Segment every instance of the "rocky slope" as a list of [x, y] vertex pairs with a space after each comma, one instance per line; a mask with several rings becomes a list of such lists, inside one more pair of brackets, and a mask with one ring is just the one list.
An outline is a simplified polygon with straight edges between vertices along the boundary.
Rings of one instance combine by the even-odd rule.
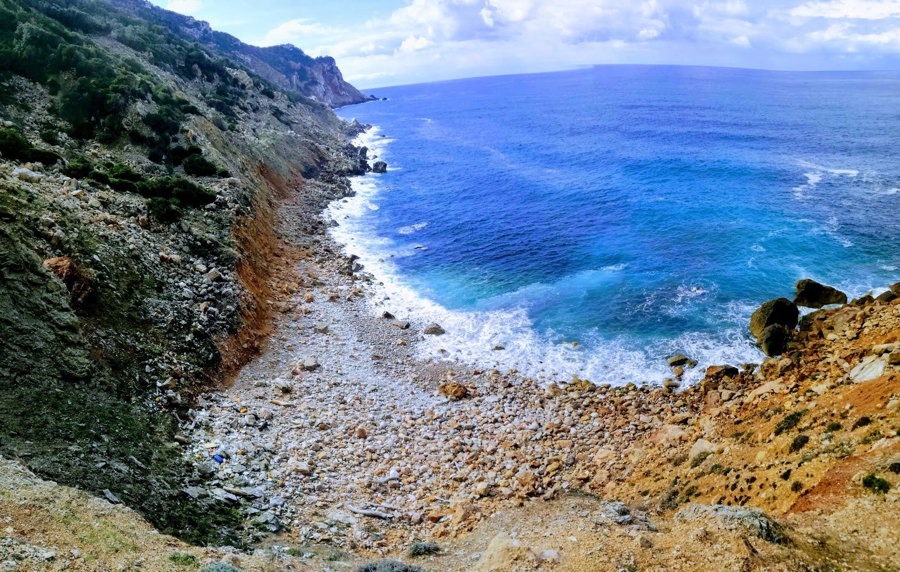
[[183, 489], [204, 480], [203, 472], [185, 461], [173, 436], [184, 407], [202, 387], [217, 385], [253, 355], [269, 327], [271, 289], [267, 279], [276, 256], [272, 223], [275, 201], [310, 176], [340, 181], [340, 172], [357, 167], [344, 157], [346, 128], [324, 104], [274, 86], [237, 61], [205, 48], [158, 17], [166, 14], [143, 3], [91, 1], [65, 3], [15, 0], [0, 4], [0, 360], [0, 454], [20, 459], [38, 474], [134, 506], [161, 529], [198, 542], [244, 542], [239, 515], [232, 508], [189, 496]]

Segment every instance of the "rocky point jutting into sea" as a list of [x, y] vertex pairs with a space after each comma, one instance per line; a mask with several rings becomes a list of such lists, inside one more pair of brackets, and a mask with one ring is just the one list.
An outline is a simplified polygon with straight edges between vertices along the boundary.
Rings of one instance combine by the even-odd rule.
[[[349, 176], [363, 176], [380, 161], [348, 143], [365, 127], [340, 121], [328, 107], [367, 100], [343, 81], [332, 59], [311, 59], [293, 47], [257, 49], [145, 2], [13, 2], [0, 6], [0, 120], [0, 456], [0, 569], [17, 570], [551, 570], [889, 570], [898, 568], [898, 544], [900, 291], [849, 301], [811, 283], [798, 284], [796, 304], [827, 306], [798, 320], [791, 300], [773, 302], [753, 325], [771, 356], [759, 364], [695, 364], [691, 356], [671, 356], [672, 381], [662, 386], [611, 386], [574, 377], [543, 384], [510, 370], [419, 357], [414, 346], [441, 331], [428, 315], [373, 314], [368, 301], [378, 289], [371, 276], [331, 238], [325, 206], [352, 193]], [[703, 368], [700, 383], [679, 385], [676, 380], [689, 368]], [[384, 557], [408, 563], [369, 563]]]

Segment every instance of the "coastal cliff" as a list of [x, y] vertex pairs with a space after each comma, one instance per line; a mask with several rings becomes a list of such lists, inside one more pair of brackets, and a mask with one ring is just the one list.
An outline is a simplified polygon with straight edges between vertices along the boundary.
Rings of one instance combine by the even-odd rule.
[[[252, 48], [192, 20], [134, 1], [43, 2], [18, 0], [0, 6], [0, 493], [0, 568], [34, 570], [537, 570], [892, 570], [898, 563], [900, 303], [894, 296], [864, 297], [789, 321], [777, 354], [757, 364], [696, 364], [687, 356], [672, 356], [672, 379], [663, 386], [615, 386], [576, 377], [544, 385], [514, 372], [416, 357], [415, 345], [443, 330], [429, 316], [372, 314], [366, 300], [377, 290], [374, 278], [330, 238], [326, 206], [353, 193], [347, 176], [367, 173], [363, 152], [346, 142], [364, 127], [339, 121], [328, 107], [360, 100], [328, 57], [312, 61], [293, 47]], [[690, 367], [705, 367], [701, 383], [683, 388], [675, 381]], [[365, 564], [385, 556], [410, 563]]]
[[177, 423], [196, 393], [218, 385], [256, 353], [271, 327], [271, 276], [284, 248], [272, 229], [277, 202], [303, 190], [307, 178], [327, 178], [333, 199], [348, 191], [340, 173], [352, 167], [345, 156], [346, 128], [328, 107], [363, 99], [343, 81], [333, 61], [297, 63], [314, 79], [289, 89], [270, 83], [238, 59], [197, 42], [186, 19], [139, 2], [69, 2], [5, 1], [0, 8], [0, 353], [0, 455], [20, 459], [37, 474], [134, 507], [160, 529], [197, 542], [244, 543], [239, 515], [230, 506], [184, 493], [207, 476], [183, 459], [176, 437]]

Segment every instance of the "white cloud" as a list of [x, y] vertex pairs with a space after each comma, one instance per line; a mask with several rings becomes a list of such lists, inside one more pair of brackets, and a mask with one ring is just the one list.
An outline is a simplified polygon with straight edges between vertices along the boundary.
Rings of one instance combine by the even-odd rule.
[[198, 13], [202, 7], [202, 0], [169, 0], [165, 7], [166, 9], [186, 15], [193, 15]]
[[667, 63], [832, 69], [842, 62], [828, 58], [834, 53], [900, 53], [896, 16], [900, 16], [900, 0], [846, 0], [810, 1], [800, 5], [801, 0], [636, 0], [628, 3], [618, 0], [523, 0], [408, 0], [407, 4], [389, 14], [352, 27], [331, 27], [306, 19], [291, 20], [274, 27], [262, 38], [262, 44], [294, 43], [312, 55], [328, 54], [336, 58], [345, 76], [352, 82], [391, 84], [466, 76], [551, 70], [603, 63]]
[[824, 2], [822, 1], [810, 2], [794, 8], [789, 12], [793, 16], [804, 18], [849, 19], [877, 20], [900, 17], [900, 0], [832, 0]]

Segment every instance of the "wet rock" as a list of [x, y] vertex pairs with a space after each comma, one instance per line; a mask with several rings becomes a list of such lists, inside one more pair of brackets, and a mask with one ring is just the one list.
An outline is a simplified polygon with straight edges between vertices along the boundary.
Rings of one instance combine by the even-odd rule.
[[810, 279], [804, 279], [796, 282], [796, 295], [794, 301], [795, 305], [813, 308], [820, 308], [825, 305], [834, 304], [847, 304], [847, 298], [846, 294], [832, 287], [822, 284]]
[[758, 337], [758, 341], [763, 352], [768, 356], [775, 356], [780, 355], [786, 351], [788, 342], [790, 338], [790, 334], [784, 326], [777, 324], [773, 324], [765, 328]]
[[771, 325], [781, 325], [789, 330], [793, 330], [797, 326], [799, 315], [799, 311], [796, 305], [786, 298], [777, 298], [764, 303], [752, 314], [749, 327], [752, 334], [758, 339], [765, 328]]
[[376, 161], [372, 166], [372, 171], [375, 173], [385, 173], [387, 169], [387, 164], [383, 161]]
[[424, 334], [431, 335], [441, 335], [445, 333], [445, 331], [439, 324], [435, 323], [431, 323], [427, 325], [423, 331]]
[[667, 364], [671, 367], [683, 366], [692, 367], [696, 365], [696, 361], [692, 360], [688, 357], [682, 354], [678, 354], [667, 359]]

